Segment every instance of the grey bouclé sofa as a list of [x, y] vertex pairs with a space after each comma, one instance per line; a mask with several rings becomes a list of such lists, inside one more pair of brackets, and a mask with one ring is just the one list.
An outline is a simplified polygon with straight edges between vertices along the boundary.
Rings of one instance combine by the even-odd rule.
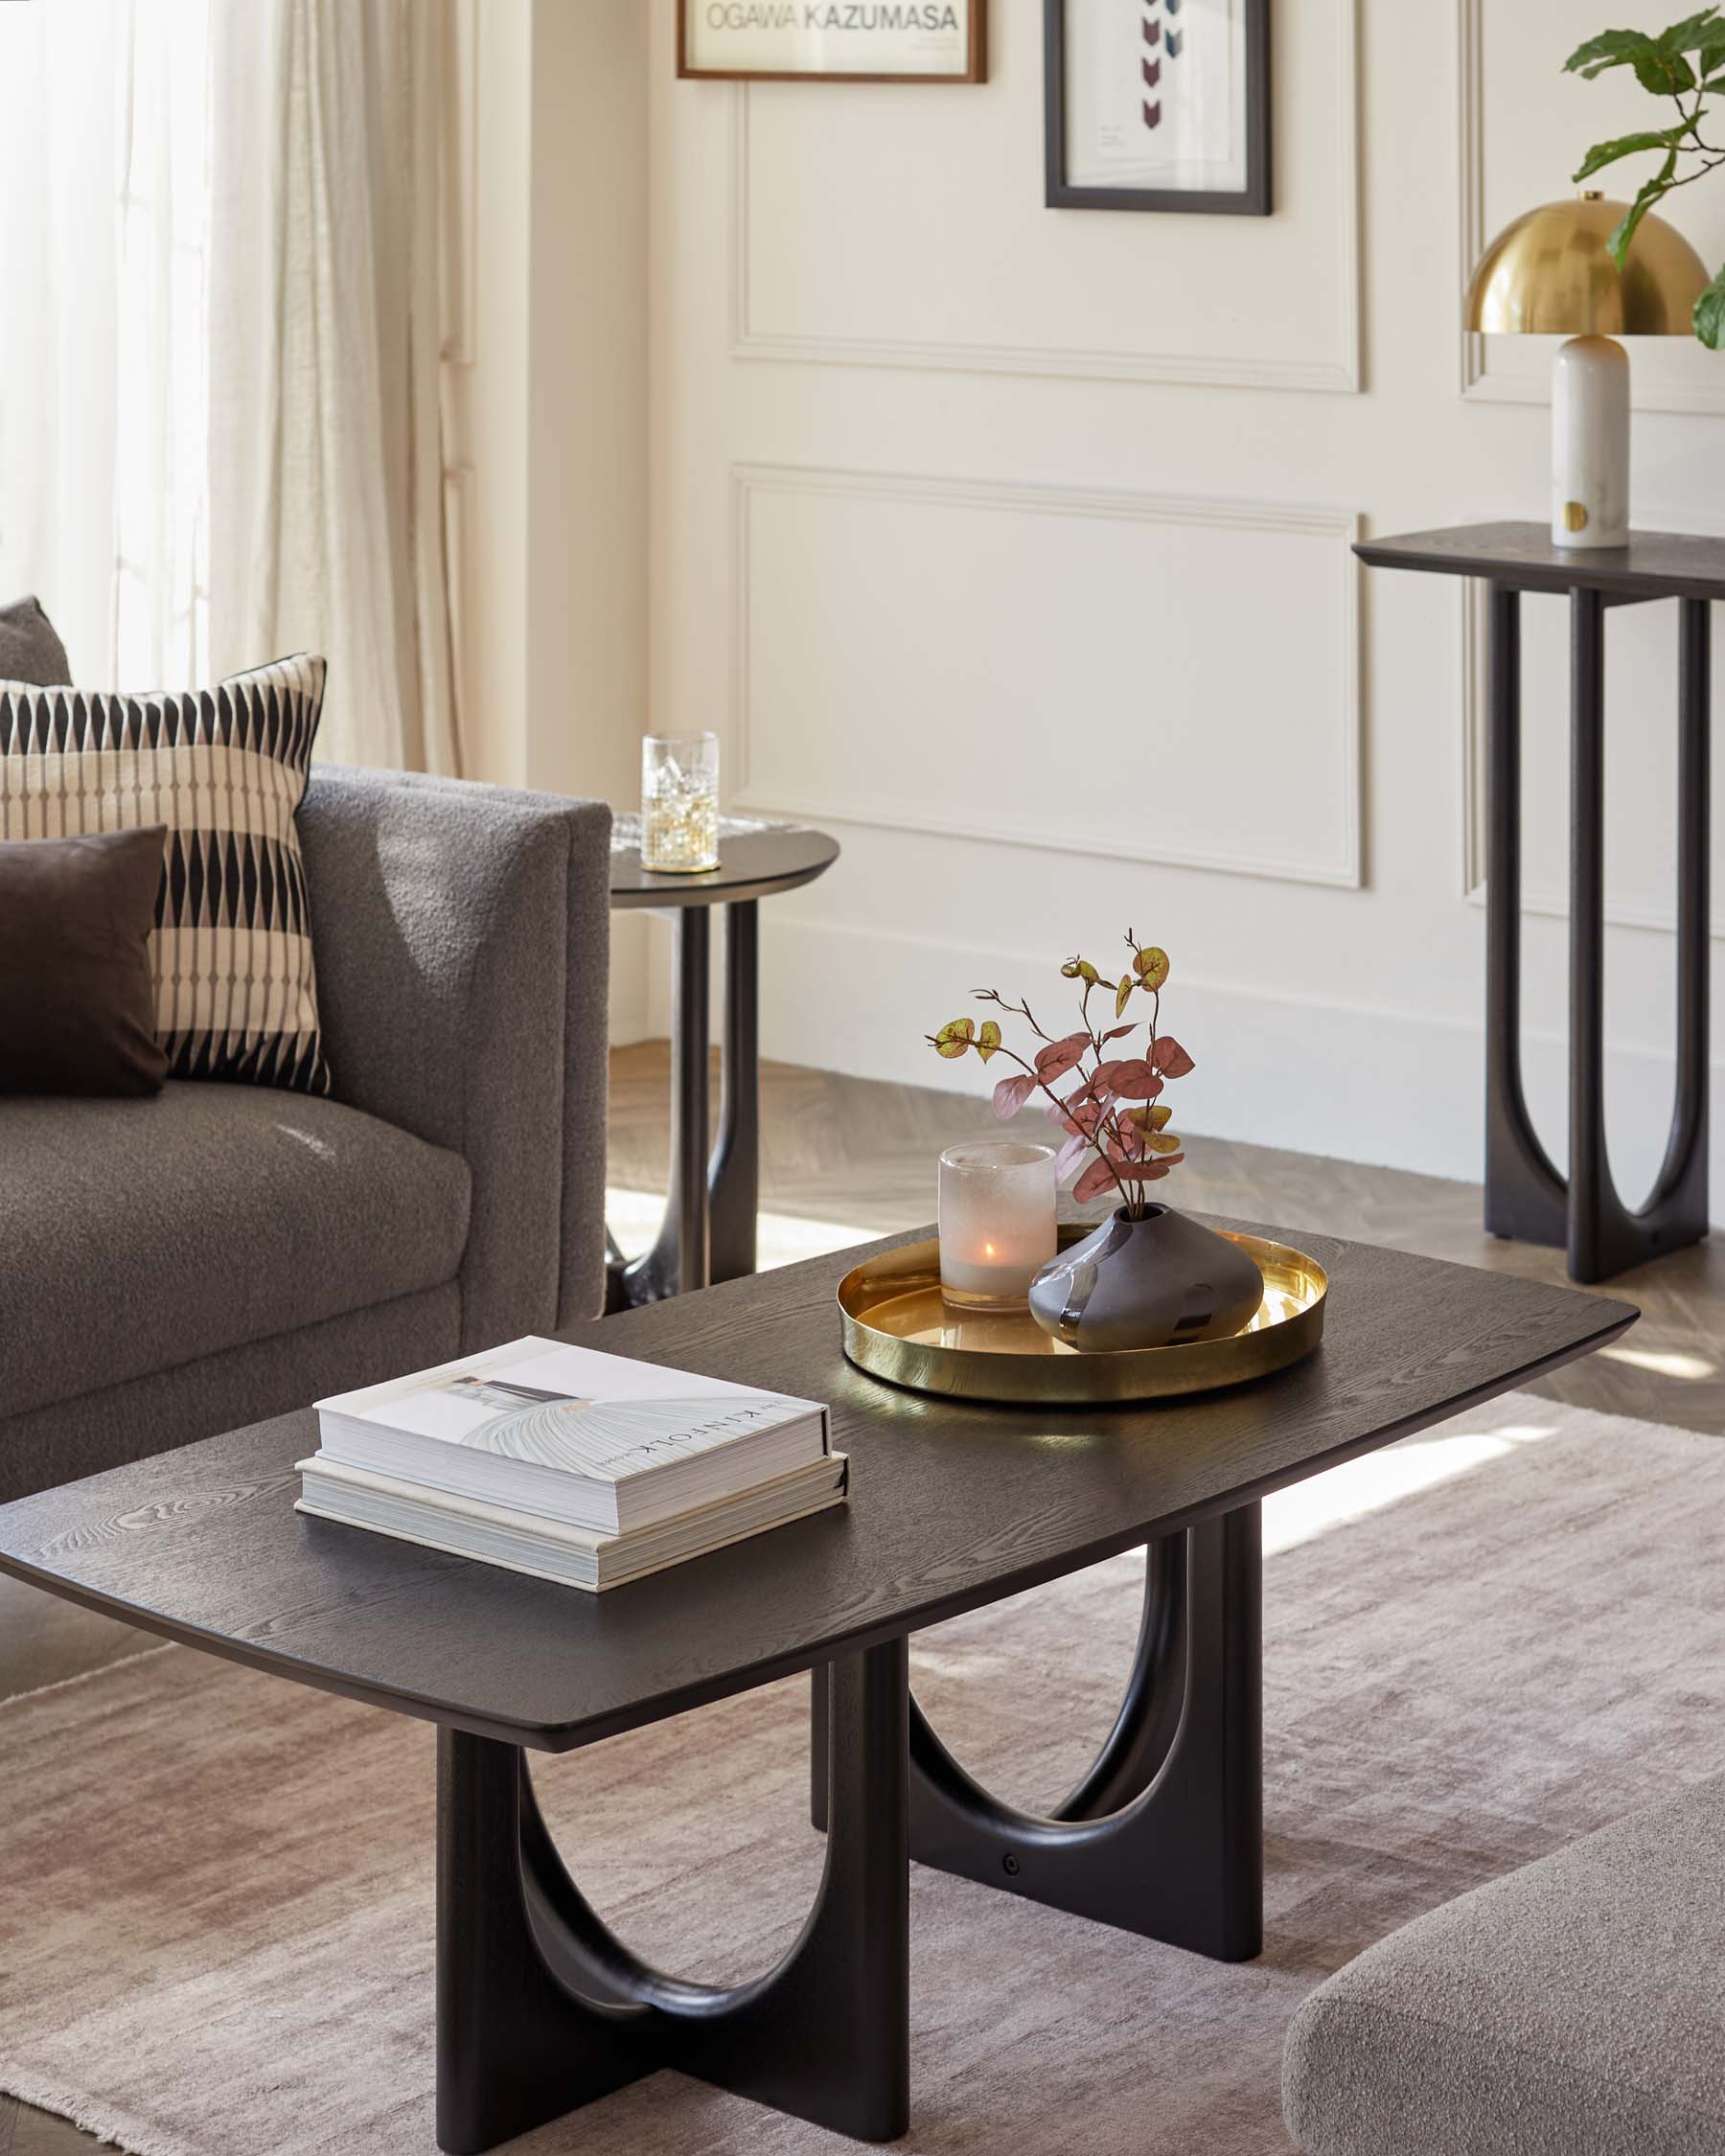
[[1725, 2156], [1725, 1776], [1660, 1802], [1416, 1919], [1349, 1963], [1303, 2003], [1291, 2024], [1284, 2062], [1284, 2105], [1290, 2130], [1304, 2156]]
[[602, 804], [420, 777], [316, 766], [299, 814], [332, 1097], [242, 1085], [172, 1083], [154, 1099], [0, 1098], [0, 1502], [295, 1407], [317, 1396], [597, 1314], [603, 1298], [610, 811]]

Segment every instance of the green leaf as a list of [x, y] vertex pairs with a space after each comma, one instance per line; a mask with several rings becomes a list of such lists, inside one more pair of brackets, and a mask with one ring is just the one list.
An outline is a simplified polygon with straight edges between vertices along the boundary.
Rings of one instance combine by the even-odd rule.
[[1641, 85], [1651, 94], [1658, 96], [1675, 96], [1694, 89], [1696, 78], [1688, 60], [1678, 55], [1656, 52], [1651, 55], [1634, 59], [1631, 64]]
[[1662, 51], [1668, 54], [1682, 54], [1699, 49], [1714, 34], [1717, 33], [1719, 9], [1716, 3], [1670, 26], [1658, 36], [1657, 43]]
[[1660, 172], [1642, 186], [1630, 209], [1612, 233], [1606, 244], [1621, 271], [1639, 225], [1654, 205], [1669, 191], [1676, 163], [1676, 151], [1668, 153]]
[[1117, 1020], [1123, 1013], [1136, 983], [1132, 974], [1122, 975], [1116, 988], [1116, 1016]]
[[1581, 165], [1571, 177], [1578, 183], [1622, 158], [1636, 153], [1675, 148], [1688, 128], [1685, 122], [1668, 129], [1639, 132], [1597, 144], [1588, 150]]
[[1725, 351], [1725, 267], [1722, 267], [1697, 300], [1693, 312], [1693, 324], [1696, 336], [1706, 346], [1715, 351]]
[[1657, 40], [1644, 33], [1633, 31], [1606, 31], [1577, 47], [1564, 63], [1566, 72], [1579, 72], [1590, 80], [1606, 69], [1658, 54]]
[[978, 1040], [978, 1051], [980, 1059], [985, 1065], [1001, 1044], [1001, 1032], [999, 1023], [991, 1019], [983, 1022]]

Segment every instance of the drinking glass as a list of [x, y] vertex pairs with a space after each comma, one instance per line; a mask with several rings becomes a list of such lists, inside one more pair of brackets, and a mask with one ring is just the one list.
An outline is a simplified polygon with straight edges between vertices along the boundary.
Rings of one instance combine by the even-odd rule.
[[693, 873], [712, 870], [719, 865], [718, 828], [719, 742], [716, 734], [647, 735], [642, 742], [642, 866], [654, 872]]

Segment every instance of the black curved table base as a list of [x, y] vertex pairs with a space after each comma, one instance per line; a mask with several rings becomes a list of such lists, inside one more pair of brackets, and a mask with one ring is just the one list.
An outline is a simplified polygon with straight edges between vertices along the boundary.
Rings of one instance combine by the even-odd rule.
[[1594, 1283], [1707, 1236], [1709, 1217], [1711, 619], [1706, 600], [1679, 599], [1676, 1091], [1667, 1147], [1652, 1192], [1639, 1210], [1626, 1207], [1617, 1190], [1608, 1158], [1604, 1096], [1604, 617], [1608, 606], [1635, 601], [1578, 586], [1570, 594], [1572, 660], [1570, 1168], [1566, 1180], [1542, 1147], [1527, 1106], [1521, 1067], [1521, 672], [1520, 592], [1494, 581], [1488, 598], [1487, 1130], [1485, 1226], [1494, 1234], [1565, 1248], [1573, 1279]]
[[908, 2126], [908, 1938], [907, 1808], [907, 1646], [903, 1638], [833, 1663], [827, 1753], [832, 1824], [820, 1891], [802, 1933], [777, 1968], [731, 1989], [682, 1983], [649, 1968], [608, 1930], [567, 1875], [540, 1815], [521, 1750], [445, 1728], [439, 1730], [437, 2025], [437, 2141], [447, 2152], [481, 2151], [667, 2066], [860, 2140], [889, 2141]]
[[749, 900], [725, 905], [725, 1008], [719, 1130], [708, 1160], [710, 908], [685, 906], [674, 914], [675, 984], [671, 1118], [673, 1140], [667, 1201], [661, 1227], [651, 1249], [627, 1261], [611, 1238], [608, 1242], [607, 1312], [662, 1300], [691, 1289], [747, 1275], [755, 1270], [759, 1172], [759, 901]]
[[[1026, 1814], [992, 1797], [954, 1759], [911, 1698], [909, 1709], [909, 1851], [915, 1860], [1077, 1915], [1223, 1961], [1250, 1960], [1262, 1946], [1261, 1724], [1261, 1532], [1259, 1505], [1252, 1504], [1148, 1546], [1143, 1619], [1124, 1703], [1090, 1774], [1049, 1816]], [[826, 1688], [816, 1669], [814, 1689], [814, 1758], [825, 1756]], [[812, 1782], [812, 1816], [822, 1826], [827, 1783], [817, 1768]]]

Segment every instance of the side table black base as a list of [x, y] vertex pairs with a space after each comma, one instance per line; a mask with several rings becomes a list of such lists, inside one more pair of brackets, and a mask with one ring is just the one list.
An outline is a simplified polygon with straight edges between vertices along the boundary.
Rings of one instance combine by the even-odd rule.
[[[1021, 1812], [992, 1797], [955, 1760], [910, 1700], [910, 1853], [915, 1860], [1077, 1915], [1227, 1961], [1252, 1959], [1262, 1947], [1261, 1677], [1261, 1509], [1254, 1503], [1149, 1546], [1142, 1626], [1125, 1698], [1112, 1732], [1086, 1778], [1046, 1817]], [[827, 1689], [817, 1669], [814, 1688], [814, 1760], [822, 1758]], [[825, 1787], [816, 1763], [812, 1788], [812, 1815], [823, 1824]]]
[[759, 1170], [759, 904], [751, 899], [725, 906], [725, 1022], [721, 1063], [721, 1106], [717, 1137], [708, 1158], [710, 909], [684, 907], [674, 915], [676, 987], [673, 1010], [671, 1126], [674, 1133], [666, 1209], [653, 1247], [629, 1261], [611, 1240], [607, 1255], [606, 1314], [657, 1301], [697, 1287], [748, 1275], [756, 1267]]
[[778, 1966], [761, 1979], [729, 1989], [682, 1983], [649, 1968], [606, 1928], [569, 1878], [542, 1823], [519, 1749], [447, 1729], [439, 1731], [437, 2024], [437, 2141], [455, 2156], [486, 2149], [667, 2066], [859, 2140], [887, 2141], [908, 2126], [908, 1961], [906, 1642], [901, 1639], [833, 1664], [827, 1766], [832, 1823], [820, 1892], [799, 1938]]

